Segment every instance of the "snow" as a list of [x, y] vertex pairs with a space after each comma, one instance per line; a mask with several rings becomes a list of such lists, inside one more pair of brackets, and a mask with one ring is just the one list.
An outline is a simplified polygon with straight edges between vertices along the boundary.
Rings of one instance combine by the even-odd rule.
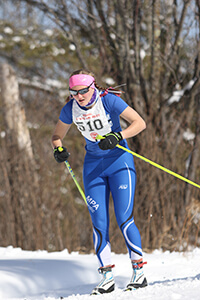
[[30, 86], [38, 88], [44, 90], [49, 91], [53, 91], [54, 88], [60, 89], [64, 89], [66, 96], [67, 86], [67, 85], [57, 80], [48, 78], [41, 83], [41, 81], [39, 77], [33, 77], [32, 80], [26, 79], [27, 78], [23, 78], [17, 77], [19, 84], [21, 84], [25, 86]]
[[53, 30], [49, 29], [45, 29], [47, 30], [44, 30], [44, 33], [48, 36], [50, 37], [53, 36], [53, 32], [54, 34]]
[[4, 28], [4, 33], [9, 34], [13, 34], [13, 30], [9, 27], [8, 26]]
[[62, 55], [66, 54], [65, 53], [65, 50], [63, 48], [59, 48], [59, 50], [57, 47], [53, 46], [52, 49], [52, 54], [53, 56], [57, 56], [61, 54]]
[[195, 79], [192, 79], [186, 84], [182, 90], [178, 90], [174, 91], [172, 96], [168, 99], [168, 104], [170, 105], [175, 102], [179, 102], [181, 98], [184, 94], [186, 91], [190, 91], [194, 85], [197, 79], [198, 78], [193, 78]]
[[66, 249], [62, 251], [49, 253], [46, 251], [26, 251], [11, 246], [4, 248], [0, 248], [0, 299], [31, 300], [57, 300], [61, 296], [68, 300], [85, 300], [89, 299], [120, 300], [127, 300], [131, 299], [138, 300], [146, 300], [150, 299], [155, 300], [186, 300], [190, 299], [195, 300], [200, 299], [200, 247], [188, 252], [164, 252], [161, 250], [155, 250], [152, 254], [144, 253], [144, 260], [148, 262], [144, 267], [145, 274], [149, 283], [148, 287], [138, 290], [130, 292], [123, 292], [123, 289], [129, 281], [132, 273], [130, 262], [127, 254], [116, 254], [112, 253], [112, 261], [115, 265], [114, 272], [116, 287], [114, 292], [106, 295], [94, 296], [89, 295], [92, 289], [100, 282], [101, 278], [97, 271], [98, 267], [96, 255], [92, 254], [80, 254], [76, 252], [69, 253]]
[[71, 44], [70, 43], [69, 48], [71, 51], [75, 51], [76, 50], [76, 46], [73, 44]]
[[11, 39], [15, 42], [20, 42], [22, 40], [21, 37], [17, 36], [16, 36]]
[[5, 138], [6, 134], [6, 132], [5, 131], [1, 131], [0, 133], [0, 137], [3, 138]]
[[195, 134], [188, 128], [183, 134], [183, 138], [188, 141], [194, 140], [195, 136]]
[[143, 61], [144, 57], [145, 59], [146, 53], [144, 49], [141, 49], [140, 52], [140, 56]]
[[175, 102], [179, 102], [180, 98], [184, 95], [184, 91], [182, 90], [178, 91], [174, 91], [173, 94], [168, 101], [169, 104], [171, 104]]
[[107, 85], [111, 86], [114, 85], [115, 81], [112, 79], [114, 78], [108, 77], [103, 80], [105, 81]]

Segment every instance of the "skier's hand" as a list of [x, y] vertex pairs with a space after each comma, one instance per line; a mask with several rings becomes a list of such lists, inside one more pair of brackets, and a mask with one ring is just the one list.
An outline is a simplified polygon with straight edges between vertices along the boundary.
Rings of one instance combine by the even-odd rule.
[[103, 150], [106, 150], [115, 148], [118, 143], [119, 145], [119, 143], [123, 138], [120, 132], [111, 132], [103, 136], [105, 138], [101, 140], [98, 145], [99, 145], [99, 148]]
[[61, 163], [67, 160], [69, 156], [70, 155], [65, 147], [63, 147], [59, 146], [59, 147], [54, 148], [54, 156], [57, 162], [60, 163]]

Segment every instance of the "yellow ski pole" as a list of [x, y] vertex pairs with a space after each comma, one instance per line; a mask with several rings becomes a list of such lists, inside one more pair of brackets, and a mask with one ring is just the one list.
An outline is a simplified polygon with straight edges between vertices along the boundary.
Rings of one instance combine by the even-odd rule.
[[[127, 152], [128, 152], [146, 162], [147, 162], [155, 167], [156, 167], [164, 171], [165, 172], [170, 174], [196, 187], [200, 189], [200, 185], [180, 175], [160, 165], [140, 155], [122, 146], [118, 144], [116, 146], [121, 149]], [[98, 140], [98, 139], [102, 139], [105, 138], [99, 135], [95, 138]]]
[[82, 197], [86, 204], [87, 206], [87, 203], [85, 195], [75, 176], [75, 175], [68, 161], [66, 159], [65, 164], [67, 166], [68, 170], [74, 181]]

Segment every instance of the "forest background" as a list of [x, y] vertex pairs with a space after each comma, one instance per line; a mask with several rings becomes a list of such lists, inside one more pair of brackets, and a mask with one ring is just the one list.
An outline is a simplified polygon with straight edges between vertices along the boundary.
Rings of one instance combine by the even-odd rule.
[[[53, 157], [53, 153], [50, 142], [52, 133], [68, 93], [68, 77], [75, 69], [86, 68], [95, 73], [98, 84], [106, 87], [121, 85], [125, 93], [121, 97], [144, 118], [147, 124], [147, 129], [136, 137], [128, 140], [130, 148], [141, 155], [195, 182], [200, 183], [200, 40], [200, 0], [194, 0], [149, 0], [80, 0], [6, 0], [0, 0], [0, 84], [1, 88], [0, 103], [0, 246], [4, 247], [10, 245], [28, 250], [43, 249], [50, 251], [61, 250], [66, 248], [70, 251], [81, 251], [87, 253], [93, 250], [91, 222], [87, 208], [64, 164], [57, 164]], [[135, 157], [137, 176], [137, 182], [134, 213], [135, 221], [141, 233], [143, 247], [146, 252], [156, 248], [172, 250], [185, 250], [189, 246], [200, 246], [200, 194], [199, 189], [160, 170]], [[63, 143], [71, 153], [69, 162], [82, 188], [82, 167], [85, 153], [84, 140], [73, 125]], [[112, 249], [115, 253], [126, 253], [126, 247], [115, 219], [112, 201], [110, 201], [110, 233]]]

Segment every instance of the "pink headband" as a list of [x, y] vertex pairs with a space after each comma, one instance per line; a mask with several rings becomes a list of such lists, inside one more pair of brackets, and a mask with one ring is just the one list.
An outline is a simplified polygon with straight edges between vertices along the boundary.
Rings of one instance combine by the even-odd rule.
[[[75, 86], [81, 85], [85, 86], [89, 86], [91, 83], [95, 81], [94, 77], [90, 75], [84, 74], [78, 74], [71, 76], [69, 80], [69, 88], [71, 89]], [[91, 86], [91, 88], [95, 89], [93, 88], [95, 88], [94, 82]]]

